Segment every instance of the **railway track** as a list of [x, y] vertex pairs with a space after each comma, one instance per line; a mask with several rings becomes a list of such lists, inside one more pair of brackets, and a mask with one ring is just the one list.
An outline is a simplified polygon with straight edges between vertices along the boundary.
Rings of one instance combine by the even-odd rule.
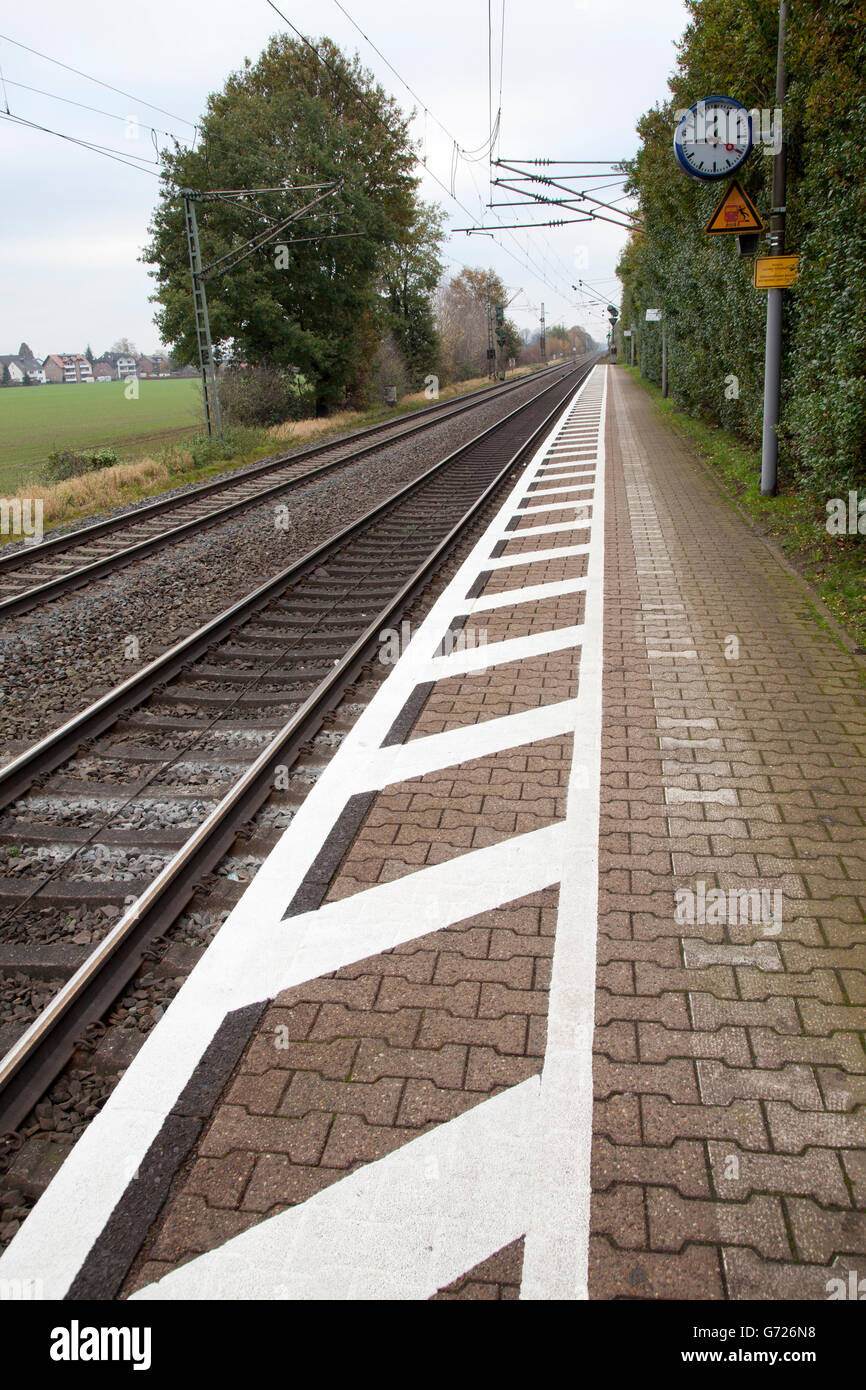
[[105, 1014], [135, 975], [151, 946], [182, 913], [203, 876], [215, 870], [261, 805], [291, 806], [292, 790], [278, 786], [376, 649], [382, 627], [395, 624], [526, 452], [536, 443], [594, 363], [594, 359], [551, 380], [539, 393], [313, 551], [199, 629], [0, 770], [0, 851], [6, 850], [7, 873], [0, 878], [0, 958], [57, 953], [72, 938], [90, 937], [94, 947], [0, 1061], [0, 1134], [15, 1129], [62, 1070], [82, 1032]]
[[357, 462], [385, 446], [408, 439], [497, 398], [508, 396], [540, 378], [558, 378], [568, 367], [557, 366], [504, 385], [498, 384], [456, 401], [426, 407], [410, 416], [380, 422], [341, 439], [326, 441], [262, 461], [231, 477], [198, 484], [177, 495], [157, 500], [127, 512], [0, 555], [0, 619], [14, 617], [240, 513], [251, 506], [280, 497], [306, 483]]

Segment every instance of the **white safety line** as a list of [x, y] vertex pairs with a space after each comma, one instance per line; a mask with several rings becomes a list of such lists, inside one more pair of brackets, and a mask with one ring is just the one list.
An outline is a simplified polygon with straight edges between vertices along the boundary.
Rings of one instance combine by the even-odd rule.
[[506, 608], [518, 610], [526, 605], [534, 605], [551, 598], [567, 597], [585, 590], [587, 582], [586, 577], [576, 577], [562, 581], [552, 581], [534, 585], [529, 585], [518, 590], [508, 590], [498, 593], [480, 596], [463, 602], [469, 615]]
[[568, 1301], [588, 1298], [588, 1261], [590, 1218], [590, 1168], [593, 1102], [592, 1063], [595, 998], [601, 760], [604, 570], [604, 425], [608, 375], [604, 372], [598, 443], [599, 485], [593, 521], [594, 544], [588, 568], [584, 627], [593, 639], [582, 646], [579, 691], [580, 714], [575, 728], [566, 822], [568, 852], [563, 866], [551, 981], [546, 1048], [543, 1067], [538, 1135], [531, 1174], [532, 1209], [525, 1242], [521, 1299]]
[[[476, 757], [478, 726], [474, 724], [414, 739], [407, 743], [381, 749], [371, 757], [369, 785], [371, 790], [424, 775], [431, 771], [469, 761]], [[568, 733], [573, 730], [579, 707], [576, 700], [572, 699], [485, 721], [485, 755]]]
[[[591, 499], [566, 502], [554, 502], [533, 506], [527, 506], [521, 510], [521, 516], [541, 511], [568, 511], [583, 512], [591, 503]], [[509, 534], [519, 534], [522, 532], [513, 532]]]
[[515, 532], [509, 533], [513, 539], [518, 540], [528, 537], [575, 530], [575, 522], [563, 522], [543, 524], [538, 526], [525, 528]]
[[[540, 497], [546, 498], [551, 496], [555, 496], [567, 493], [572, 494], [576, 492], [590, 492], [594, 491], [595, 483], [584, 485], [575, 484], [565, 487], [561, 487], [538, 489], [529, 494], [530, 498], [534, 500]], [[523, 511], [530, 509], [528, 507], [521, 509]]]
[[483, 670], [495, 665], [518, 661], [555, 652], [582, 643], [585, 625], [578, 624], [533, 633], [517, 638], [512, 638], [463, 650], [455, 650], [448, 655], [434, 656], [418, 668], [420, 681], [448, 679], [454, 676]]
[[[530, 563], [541, 564], [549, 561], [569, 558], [589, 553], [589, 543], [584, 543], [545, 550], [529, 551], [515, 555], [490, 558], [486, 561], [485, 569], [503, 569]], [[509, 533], [509, 538], [513, 533]]]

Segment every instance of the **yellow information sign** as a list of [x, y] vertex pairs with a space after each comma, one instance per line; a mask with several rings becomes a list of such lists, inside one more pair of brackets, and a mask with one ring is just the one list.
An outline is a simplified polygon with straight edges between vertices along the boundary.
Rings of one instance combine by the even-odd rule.
[[764, 225], [755, 207], [741, 186], [739, 180], [734, 179], [715, 209], [705, 228], [705, 232], [712, 235], [762, 231]]
[[799, 255], [785, 255], [773, 257], [758, 257], [754, 263], [754, 286], [759, 289], [782, 288], [789, 287], [797, 283], [799, 272]]

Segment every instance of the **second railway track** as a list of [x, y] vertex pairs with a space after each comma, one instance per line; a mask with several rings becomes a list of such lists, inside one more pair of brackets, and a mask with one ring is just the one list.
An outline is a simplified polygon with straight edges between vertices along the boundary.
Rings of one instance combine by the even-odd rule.
[[0, 770], [0, 842], [14, 871], [0, 878], [0, 953], [51, 951], [83, 935], [95, 948], [0, 1061], [0, 1134], [17, 1126], [58, 1074], [84, 1030], [104, 1014], [139, 968], [150, 946], [182, 912], [201, 878], [219, 862], [243, 827], [273, 791], [276, 768], [289, 768], [375, 650], [382, 626], [397, 621], [485, 503], [544, 432], [593, 363], [555, 377], [541, 392], [313, 551], [215, 618]]
[[505, 385], [499, 385], [395, 419], [384, 420], [346, 437], [328, 440], [248, 466], [234, 476], [222, 476], [114, 516], [51, 537], [40, 543], [0, 552], [0, 619], [15, 617], [243, 512], [247, 508], [278, 498], [300, 486], [355, 463], [377, 451], [524, 389], [541, 378], [557, 379], [567, 367], [561, 365]]

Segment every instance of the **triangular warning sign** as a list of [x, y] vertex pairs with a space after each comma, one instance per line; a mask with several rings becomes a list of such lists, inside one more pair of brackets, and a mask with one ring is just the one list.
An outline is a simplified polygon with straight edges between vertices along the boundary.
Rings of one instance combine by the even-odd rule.
[[705, 228], [706, 234], [736, 234], [746, 232], [759, 232], [763, 230], [764, 225], [756, 209], [736, 178], [731, 183], [715, 209]]

